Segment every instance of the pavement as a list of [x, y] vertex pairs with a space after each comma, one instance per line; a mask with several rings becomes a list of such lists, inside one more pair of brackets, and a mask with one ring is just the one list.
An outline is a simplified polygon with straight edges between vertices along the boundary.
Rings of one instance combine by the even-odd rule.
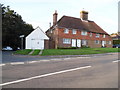
[[29, 61], [29, 63], [14, 64], [10, 64], [2, 66], [2, 75], [3, 81], [0, 85], [1, 86], [4, 88], [118, 88], [120, 85], [118, 82], [119, 79], [118, 74], [119, 76], [118, 68], [118, 64], [119, 62], [118, 57], [118, 53], [109, 53], [109, 54], [91, 55], [93, 56], [87, 55], [89, 56], [81, 56], [71, 57], [57, 58], [47, 59], [36, 61], [37, 60]]

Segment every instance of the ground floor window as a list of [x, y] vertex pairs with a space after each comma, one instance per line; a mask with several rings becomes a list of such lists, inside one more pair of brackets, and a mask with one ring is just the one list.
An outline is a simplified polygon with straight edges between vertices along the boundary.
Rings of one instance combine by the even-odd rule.
[[82, 40], [82, 45], [87, 45], [87, 40]]
[[110, 41], [108, 41], [108, 44], [112, 44], [112, 42]]
[[63, 43], [66, 44], [71, 44], [71, 39], [69, 39], [63, 38]]
[[100, 44], [100, 41], [99, 40], [95, 40], [95, 44]]

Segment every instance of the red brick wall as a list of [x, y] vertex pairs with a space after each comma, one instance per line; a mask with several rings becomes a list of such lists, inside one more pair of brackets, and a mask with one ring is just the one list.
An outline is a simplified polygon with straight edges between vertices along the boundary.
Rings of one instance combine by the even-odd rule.
[[44, 40], [44, 49], [49, 49], [49, 40]]
[[[98, 47], [102, 47], [102, 46], [101, 42], [100, 44], [95, 44], [95, 40], [99, 40], [100, 42], [103, 41], [108, 41], [106, 42], [111, 41], [112, 41], [112, 38], [108, 35], [107, 34], [105, 38], [103, 38], [103, 35], [105, 34], [100, 34], [100, 37], [98, 38], [96, 37], [96, 33], [92, 33], [92, 37], [90, 37], [90, 32], [88, 32], [86, 36], [82, 35], [81, 34], [81, 30], [77, 30], [76, 34], [72, 34], [72, 29], [69, 29], [69, 33], [67, 34], [64, 33], [64, 28], [59, 28], [58, 33], [58, 38], [59, 36], [58, 41], [59, 41], [58, 44], [59, 47], [71, 47], [71, 44], [63, 44], [63, 38], [75, 39], [79, 39], [83, 40], [81, 39], [85, 40], [83, 39], [88, 40], [88, 46], [92, 47], [93, 48]], [[107, 47], [112, 47], [112, 43], [111, 45], [107, 43], [106, 46]]]
[[[76, 34], [72, 34], [72, 29], [69, 29], [69, 33], [67, 34], [64, 33], [64, 28], [55, 28], [57, 29], [53, 30], [53, 32], [51, 36], [52, 39], [55, 43], [55, 47], [71, 47], [71, 44], [63, 44], [63, 38], [75, 39], [79, 39], [83, 40], [81, 39], [85, 40], [83, 39], [88, 40], [88, 46], [90, 46], [92, 48], [101, 47], [102, 46], [101, 42], [100, 44], [95, 44], [95, 40], [99, 40], [100, 42], [103, 41], [112, 41], [112, 38], [108, 35], [107, 34], [105, 38], [103, 38], [103, 33], [102, 35], [101, 33], [99, 38], [96, 38], [96, 33], [92, 33], [92, 37], [90, 37], [90, 32], [87, 33], [89, 34], [85, 35], [87, 36], [81, 35], [81, 31], [83, 30], [77, 30]], [[112, 43], [111, 45], [107, 44], [106, 43], [106, 47], [112, 47]]]

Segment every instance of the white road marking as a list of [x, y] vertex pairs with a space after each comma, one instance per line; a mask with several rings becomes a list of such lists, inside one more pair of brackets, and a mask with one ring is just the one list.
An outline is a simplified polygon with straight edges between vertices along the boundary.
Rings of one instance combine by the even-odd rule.
[[51, 60], [49, 60], [41, 60], [38, 62], [47, 62]]
[[38, 78], [45, 77], [49, 76], [63, 73], [77, 70], [88, 68], [92, 67], [90, 66], [83, 66], [85, 67], [80, 67], [72, 69], [60, 71], [46, 74], [41, 75], [28, 78], [24, 79], [16, 80], [17, 81], [8, 82], [1, 84], [0, 85], [1, 86], [3, 86], [17, 83], [26, 81]]
[[37, 61], [30, 61], [27, 63], [35, 63], [39, 61]]
[[0, 64], [0, 66], [5, 66], [7, 64]]
[[78, 58], [91, 58], [89, 57], [75, 57]]
[[61, 61], [63, 59], [49, 59], [52, 61]]
[[64, 58], [63, 61], [66, 60], [72, 59], [70, 58]]
[[116, 63], [120, 61], [120, 60], [117, 60], [113, 61], [113, 63]]
[[24, 64], [24, 62], [12, 62], [14, 63], [9, 63], [12, 65]]

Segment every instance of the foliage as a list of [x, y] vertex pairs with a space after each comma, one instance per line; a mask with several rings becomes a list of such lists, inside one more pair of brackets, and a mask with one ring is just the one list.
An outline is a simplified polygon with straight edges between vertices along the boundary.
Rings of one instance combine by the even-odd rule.
[[120, 44], [120, 40], [113, 40], [113, 45], [118, 44]]
[[33, 28], [31, 24], [27, 24], [24, 20], [23, 22], [21, 15], [17, 14], [14, 10], [11, 10], [9, 6], [5, 7], [2, 3], [1, 5], [2, 9], [2, 46], [4, 47], [9, 46], [13, 48], [13, 49], [17, 49], [16, 48], [21, 46], [21, 41], [19, 37], [20, 35], [24, 35], [27, 36], [33, 29]]
[[56, 49], [77, 49], [79, 47], [59, 47]]
[[83, 46], [80, 48], [90, 48], [90, 46], [81, 45]]

